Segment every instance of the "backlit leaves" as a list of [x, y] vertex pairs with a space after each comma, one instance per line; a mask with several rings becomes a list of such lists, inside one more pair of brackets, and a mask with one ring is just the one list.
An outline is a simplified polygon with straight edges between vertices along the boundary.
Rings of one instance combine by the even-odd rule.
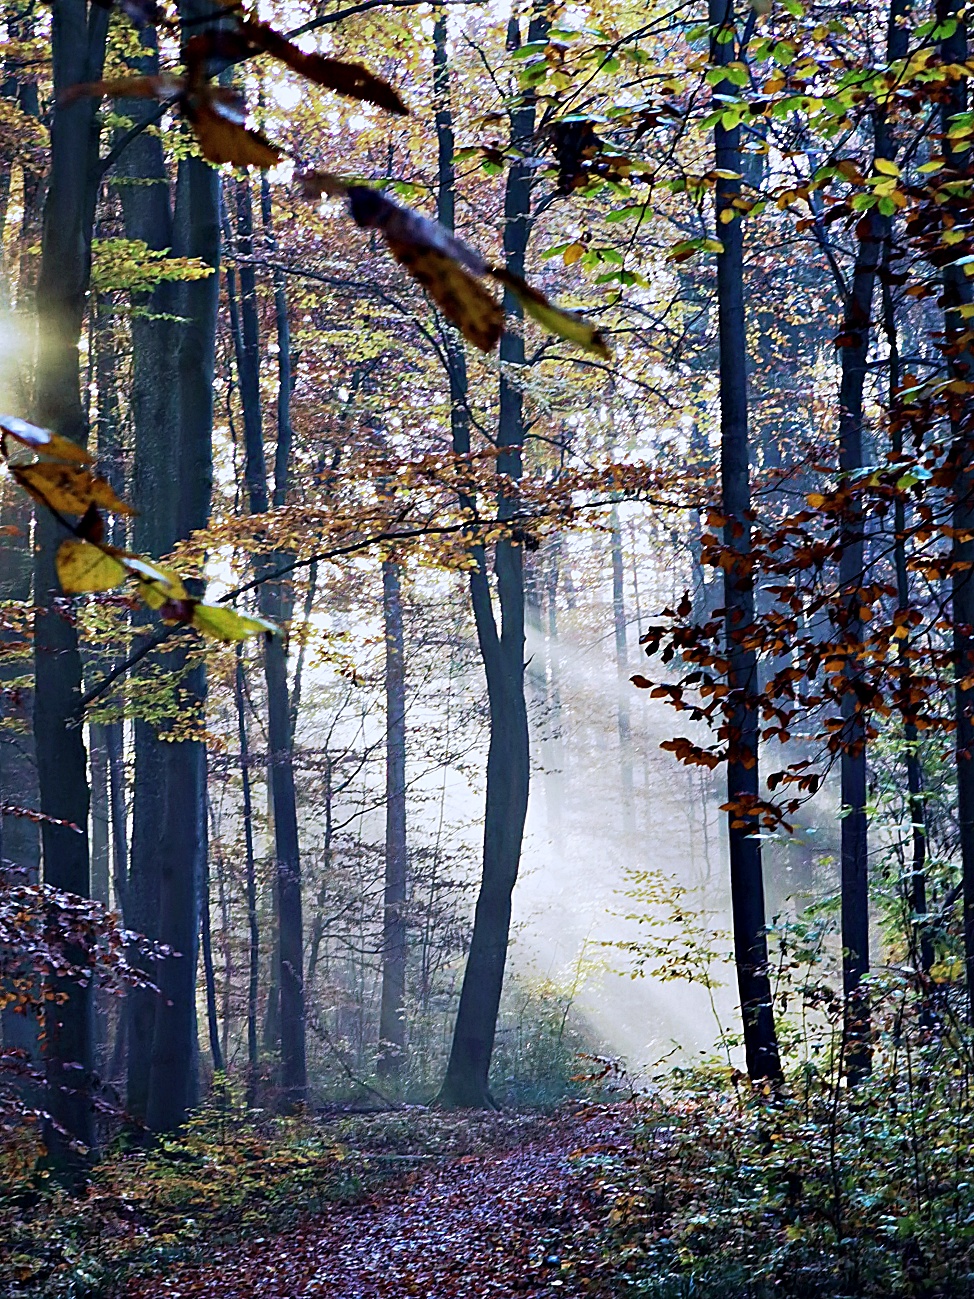
[[66, 592], [73, 594], [103, 591], [120, 586], [127, 575], [124, 567], [115, 556], [98, 546], [79, 538], [69, 538], [60, 544], [56, 557], [56, 568], [59, 581]]
[[[8, 469], [17, 482], [41, 505], [50, 510], [74, 533], [60, 544], [55, 561], [58, 580], [68, 594], [87, 594], [115, 589], [132, 579], [143, 602], [169, 623], [191, 625], [205, 635], [227, 642], [240, 641], [257, 634], [274, 634], [279, 629], [266, 619], [246, 616], [224, 607], [207, 605], [190, 596], [180, 576], [168, 567], [104, 542], [104, 527], [100, 510], [132, 516], [136, 511], [119, 499], [108, 482], [86, 467], [92, 460], [88, 452], [71, 441], [14, 416], [0, 415], [0, 451], [8, 460]], [[26, 463], [11, 462], [8, 440], [45, 458]], [[64, 516], [78, 516], [78, 523], [72, 526]]]

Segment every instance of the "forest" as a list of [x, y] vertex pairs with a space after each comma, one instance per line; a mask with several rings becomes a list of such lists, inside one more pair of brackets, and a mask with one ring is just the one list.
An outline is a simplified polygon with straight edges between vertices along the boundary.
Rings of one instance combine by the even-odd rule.
[[660, 1299], [970, 1299], [974, 1294], [974, 334], [974, 15], [961, 0], [648, 0], [0, 0], [0, 542], [0, 1299], [264, 1299], [642, 1295]]

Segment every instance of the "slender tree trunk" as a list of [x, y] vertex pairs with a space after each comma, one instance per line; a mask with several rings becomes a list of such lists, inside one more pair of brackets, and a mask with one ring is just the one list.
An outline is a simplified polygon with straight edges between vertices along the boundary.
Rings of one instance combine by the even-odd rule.
[[[962, 872], [963, 921], [969, 1022], [974, 1023], [974, 683], [974, 566], [974, 412], [969, 398], [958, 401], [951, 413], [953, 484], [952, 608], [955, 691], [957, 806]], [[961, 265], [949, 264], [944, 269], [943, 306], [949, 370], [953, 377], [969, 382], [974, 381], [974, 357], [969, 346], [956, 341], [966, 326], [957, 309], [974, 301], [974, 290]], [[968, 110], [967, 80], [961, 77], [949, 83], [941, 110], [945, 178], [969, 178], [971, 156], [967, 141], [952, 142], [948, 134], [953, 119]], [[940, 46], [944, 62], [965, 64], [968, 57], [967, 24], [958, 0], [938, 0], [937, 22], [955, 21], [955, 30]], [[951, 205], [948, 200], [943, 209], [949, 214]]]
[[[500, 616], [500, 631], [494, 617], [484, 554], [475, 550], [477, 565], [470, 578], [472, 604], [487, 681], [490, 721], [482, 878], [448, 1065], [439, 1100], [444, 1106], [491, 1107], [488, 1079], [508, 946], [512, 895], [517, 878], [529, 789], [529, 738], [524, 689], [524, 592], [522, 548], [509, 537], [496, 543], [494, 565]], [[525, 426], [520, 376], [526, 360], [522, 334], [507, 331], [502, 338], [497, 473], [503, 479], [497, 495], [498, 517], [510, 519], [516, 508], [515, 483], [520, 479]], [[527, 163], [535, 122], [535, 101], [529, 94], [511, 112], [511, 140], [516, 156], [510, 167], [505, 193], [504, 253], [506, 269], [522, 277], [531, 223], [531, 170]], [[453, 226], [453, 143], [448, 94], [444, 10], [438, 11], [434, 43], [440, 178], [439, 213], [442, 224]], [[463, 455], [469, 450], [469, 425], [466, 415], [466, 371], [451, 363], [450, 372], [454, 450]], [[529, 41], [544, 40], [549, 26], [545, 8], [537, 8], [529, 26]], [[521, 44], [517, 20], [512, 18], [508, 30], [508, 47], [513, 50]], [[518, 305], [509, 294], [505, 305], [509, 316], [518, 316]]]
[[[715, 127], [718, 231], [724, 250], [717, 256], [720, 382], [722, 512], [727, 520], [723, 541], [734, 561], [725, 568], [724, 606], [728, 685], [735, 703], [730, 721], [727, 766], [728, 822], [735, 957], [742, 1012], [747, 1069], [752, 1078], [780, 1078], [781, 1072], [769, 980], [761, 848], [756, 817], [748, 811], [759, 798], [758, 717], [753, 697], [757, 688], [757, 658], [745, 639], [754, 619], [754, 595], [748, 560], [750, 545], [750, 498], [746, 335], [742, 222], [733, 202], [740, 196], [741, 151], [739, 127], [729, 131], [719, 124]], [[740, 56], [735, 40], [718, 39], [734, 32], [733, 0], [708, 0], [712, 28], [711, 62], [724, 66]], [[730, 81], [716, 84], [714, 94], [735, 95]], [[734, 215], [725, 223], [719, 219], [726, 210]]]
[[220, 1039], [214, 966], [212, 952], [212, 941], [209, 872], [207, 868], [201, 891], [202, 910], [201, 923], [201, 936], [207, 1016], [208, 1035], [214, 1072], [219, 1073], [224, 1071], [225, 1065]]
[[256, 1099], [256, 1086], [258, 1063], [258, 1047], [257, 1024], [259, 984], [259, 932], [250, 770], [249, 745], [244, 702], [243, 647], [238, 644], [235, 671], [235, 697], [240, 755], [245, 843], [246, 891], [249, 943], [247, 1012], [248, 1080], [248, 1103], [253, 1104]]
[[407, 862], [406, 815], [405, 655], [401, 593], [401, 568], [393, 559], [383, 562], [383, 607], [385, 639], [386, 737], [386, 824], [384, 909], [378, 1069], [380, 1076], [396, 1078], [401, 1074], [406, 1044], [405, 1004], [407, 937], [406, 920]]
[[[65, 106], [60, 98], [71, 84], [101, 77], [109, 14], [93, 6], [89, 15], [84, 0], [57, 0], [53, 8], [52, 44], [55, 108], [52, 128], [50, 181], [44, 215], [41, 262], [36, 298], [40, 342], [35, 391], [35, 419], [84, 446], [88, 435], [81, 398], [79, 346], [90, 268], [90, 252], [96, 196], [99, 134], [96, 100], [86, 99]], [[54, 555], [63, 532], [45, 510], [38, 511], [35, 535], [34, 591], [36, 604], [34, 631], [35, 669], [34, 726], [41, 811], [61, 824], [45, 823], [42, 828], [45, 880], [51, 886], [84, 896], [89, 893], [88, 792], [86, 756], [79, 712], [82, 670], [76, 627], [53, 605], [59, 594]], [[51, 1113], [67, 1132], [89, 1148], [95, 1141], [90, 1091], [93, 1041], [91, 985], [56, 979], [45, 1017], [45, 1052]], [[79, 1160], [51, 1127], [46, 1138], [52, 1160], [71, 1178], [79, 1173]], [[88, 954], [80, 946], [72, 949], [72, 959], [86, 966]]]
[[[32, 722], [33, 692], [28, 686], [2, 692], [2, 728], [0, 732], [0, 799], [18, 808], [37, 809], [39, 802]], [[31, 502], [27, 494], [10, 481], [4, 488], [0, 522], [0, 599], [27, 622], [32, 604]], [[40, 837], [37, 824], [27, 816], [4, 816], [0, 828], [0, 858], [14, 865], [29, 883], [38, 883], [40, 876]], [[35, 1061], [40, 1057], [39, 1025], [35, 1013], [18, 1013], [11, 1005], [0, 1012], [3, 1047], [25, 1051]], [[5, 684], [24, 673], [31, 648], [26, 638], [15, 658], [12, 645], [22, 639], [17, 633], [3, 633], [7, 654], [0, 662], [0, 681]], [[35, 1096], [29, 1104], [42, 1106], [43, 1100]], [[42, 993], [39, 986], [34, 989], [39, 1002]]]
[[[297, 815], [287, 669], [287, 644], [284, 635], [273, 636], [265, 642], [264, 667], [268, 714], [269, 760], [277, 881], [282, 1101], [287, 1109], [303, 1104], [307, 1098], [300, 845]], [[250, 512], [255, 515], [265, 514], [271, 502], [264, 449], [259, 377], [260, 345], [255, 276], [247, 260], [253, 246], [252, 198], [247, 180], [237, 184], [237, 228], [241, 258], [239, 324], [234, 340], [244, 414], [245, 474]], [[286, 502], [291, 443], [290, 412], [291, 384], [287, 312], [283, 286], [275, 286], [279, 357], [278, 426], [273, 502], [277, 508]], [[287, 622], [294, 602], [290, 584], [266, 579], [285, 557], [270, 554], [257, 558], [256, 569], [265, 579], [258, 591], [261, 613], [279, 623]], [[271, 231], [269, 201], [265, 198], [264, 229]]]
[[623, 804], [623, 828], [628, 835], [632, 829], [633, 791], [632, 740], [630, 709], [630, 692], [628, 656], [628, 634], [625, 603], [625, 590], [622, 539], [617, 506], [613, 506], [610, 516], [610, 540], [612, 575], [613, 620], [618, 684], [617, 721]]

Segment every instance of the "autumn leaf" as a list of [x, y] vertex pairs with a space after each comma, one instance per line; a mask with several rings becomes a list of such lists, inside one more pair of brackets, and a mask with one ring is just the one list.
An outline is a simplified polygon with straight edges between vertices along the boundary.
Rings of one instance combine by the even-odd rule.
[[69, 87], [61, 94], [59, 101], [62, 106], [66, 106], [79, 99], [89, 97], [166, 99], [178, 97], [186, 87], [183, 79], [164, 74], [160, 75], [119, 78], [86, 83], [79, 83]]
[[85, 469], [62, 463], [43, 462], [29, 465], [11, 465], [10, 470], [16, 480], [40, 503], [60, 512], [76, 515], [84, 515], [92, 504], [117, 514], [133, 515], [137, 512], [118, 498], [108, 483]]
[[216, 164], [229, 163], [238, 166], [255, 166], [266, 169], [280, 161], [282, 153], [262, 135], [234, 120], [213, 103], [201, 99], [184, 105], [184, 112], [198, 140], [202, 154], [209, 161]]
[[305, 53], [267, 25], [254, 20], [239, 20], [241, 34], [257, 48], [275, 58], [312, 82], [347, 97], [371, 103], [397, 115], [408, 115], [408, 109], [393, 88], [362, 65], [335, 60], [316, 53]]
[[0, 433], [10, 436], [22, 444], [40, 453], [70, 462], [82, 464], [92, 463], [93, 457], [80, 445], [49, 430], [32, 424], [18, 417], [7, 415], [0, 415]]
[[118, 586], [126, 579], [127, 573], [123, 564], [110, 552], [83, 539], [69, 538], [60, 544], [56, 557], [56, 572], [62, 588], [69, 593], [81, 593], [107, 590]]
[[482, 258], [443, 227], [393, 202], [376, 190], [361, 186], [350, 186], [347, 191], [352, 215], [359, 227], [380, 230], [394, 257], [428, 292], [437, 305], [468, 341], [488, 353], [500, 340], [504, 320], [502, 307], [475, 277], [486, 273], [487, 268]]
[[606, 359], [610, 358], [610, 351], [600, 331], [591, 323], [578, 314], [557, 307], [548, 300], [546, 296], [519, 277], [501, 268], [496, 268], [490, 273], [514, 294], [527, 314], [548, 332], [573, 343], [585, 351]]
[[259, 617], [240, 614], [224, 606], [199, 603], [194, 606], [191, 618], [192, 625], [204, 634], [228, 643], [242, 641], [259, 634], [274, 635], [281, 629], [271, 621]]
[[170, 601], [188, 600], [189, 596], [181, 579], [173, 570], [148, 560], [142, 556], [127, 554], [121, 561], [129, 574], [138, 580], [139, 593], [145, 604], [153, 610], [160, 610]]

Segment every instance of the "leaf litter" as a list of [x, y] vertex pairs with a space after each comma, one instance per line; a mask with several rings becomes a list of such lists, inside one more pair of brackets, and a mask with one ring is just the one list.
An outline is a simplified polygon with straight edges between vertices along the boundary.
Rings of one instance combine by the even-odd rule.
[[429, 1115], [425, 1141], [409, 1141], [410, 1119], [399, 1139], [383, 1140], [384, 1115], [352, 1132], [352, 1140], [372, 1147], [361, 1159], [393, 1168], [393, 1177], [357, 1203], [330, 1205], [287, 1233], [256, 1236], [207, 1253], [205, 1262], [131, 1280], [124, 1292], [126, 1299], [310, 1299], [325, 1295], [333, 1299], [478, 1299], [482, 1296], [590, 1296], [610, 1294], [609, 1266], [602, 1249], [612, 1189], [599, 1174], [599, 1160], [614, 1157], [625, 1146], [631, 1114], [619, 1106], [577, 1105], [550, 1116]]

